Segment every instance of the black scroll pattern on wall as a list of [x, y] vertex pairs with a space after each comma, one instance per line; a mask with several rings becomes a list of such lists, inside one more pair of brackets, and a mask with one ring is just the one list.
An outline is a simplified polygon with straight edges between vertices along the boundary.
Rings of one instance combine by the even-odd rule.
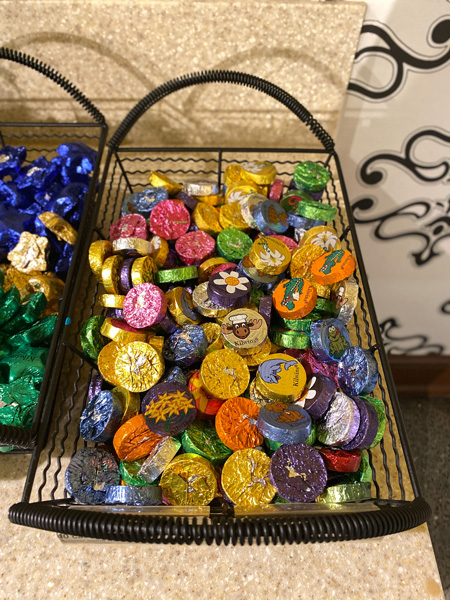
[[396, 318], [392, 317], [380, 323], [380, 327], [386, 351], [392, 354], [424, 355], [429, 354], [443, 354], [444, 350], [443, 346], [439, 344], [430, 343], [428, 336], [420, 334], [408, 335], [402, 335], [397, 331], [402, 328]]
[[450, 315], [450, 299], [446, 301], [440, 306], [440, 312], [441, 312], [446, 315]]
[[[450, 48], [437, 56], [424, 58], [409, 46], [395, 39], [395, 35], [384, 23], [364, 23], [360, 34], [369, 33], [376, 35], [384, 45], [371, 45], [360, 49], [355, 56], [355, 62], [367, 56], [385, 57], [392, 63], [394, 71], [394, 78], [386, 88], [376, 89], [355, 81], [350, 81], [348, 88], [349, 91], [375, 101], [385, 99], [395, 94], [402, 85], [409, 70], [424, 71], [430, 71], [441, 67], [450, 60]], [[430, 26], [428, 33], [428, 45], [435, 50], [436, 45], [444, 45], [450, 40], [450, 20], [447, 16]]]

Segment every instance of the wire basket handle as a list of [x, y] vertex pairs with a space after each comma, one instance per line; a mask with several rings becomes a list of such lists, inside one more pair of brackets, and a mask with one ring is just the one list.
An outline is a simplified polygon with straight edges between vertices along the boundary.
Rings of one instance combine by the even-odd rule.
[[291, 95], [275, 84], [250, 74], [235, 71], [223, 70], [209, 70], [185, 75], [172, 79], [156, 88], [139, 101], [130, 111], [112, 137], [109, 143], [110, 150], [117, 149], [131, 129], [146, 111], [165, 97], [177, 91], [191, 86], [209, 83], [232, 83], [256, 89], [275, 99], [285, 106], [307, 126], [327, 151], [332, 152], [334, 147], [334, 141], [330, 136], [303, 105]]
[[98, 124], [105, 125], [105, 117], [89, 99], [75, 86], [58, 72], [44, 63], [35, 58], [13, 49], [2, 47], [0, 50], [0, 59], [8, 60], [25, 66], [34, 70], [53, 81], [63, 89], [79, 103]]

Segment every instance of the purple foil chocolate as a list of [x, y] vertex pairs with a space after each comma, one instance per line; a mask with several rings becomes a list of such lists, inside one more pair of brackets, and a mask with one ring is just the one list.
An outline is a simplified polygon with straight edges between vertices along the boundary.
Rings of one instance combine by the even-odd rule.
[[272, 310], [272, 297], [268, 295], [262, 296], [259, 303], [259, 307], [258, 311], [264, 319], [266, 323], [268, 328], [270, 329], [271, 318]]
[[272, 483], [277, 489], [280, 496], [285, 499], [294, 502], [314, 502], [325, 488], [327, 481], [327, 471], [320, 453], [310, 446], [303, 443], [282, 446], [276, 450], [272, 457], [270, 468], [270, 478]]
[[207, 291], [208, 297], [212, 302], [219, 306], [226, 308], [240, 307], [249, 302], [251, 286], [250, 280], [245, 276], [241, 276], [238, 272], [233, 269], [228, 269], [212, 275], [208, 283]]
[[135, 259], [133, 258], [128, 258], [124, 260], [120, 269], [119, 288], [120, 294], [124, 295], [129, 291], [130, 291], [132, 287], [131, 272], [132, 265]]
[[164, 382], [156, 385], [147, 392], [142, 401], [141, 410], [145, 417], [146, 423], [150, 430], [162, 436], [175, 436], [187, 429], [195, 418], [197, 413], [196, 404], [193, 396], [187, 387], [177, 382]]
[[326, 412], [333, 397], [336, 390], [336, 387], [333, 381], [322, 373], [314, 373], [307, 383], [305, 390], [307, 393], [298, 401], [295, 403], [305, 408], [312, 418], [316, 420], [322, 417]]
[[375, 408], [368, 402], [357, 397], [353, 397], [353, 400], [356, 404], [360, 413], [360, 424], [357, 432], [353, 439], [346, 444], [340, 447], [344, 450], [352, 450], [357, 449], [361, 450], [369, 448], [375, 439], [377, 434], [379, 421]]
[[319, 424], [317, 430], [317, 439], [323, 444], [331, 446], [340, 446], [348, 443], [354, 438], [358, 431], [360, 423], [360, 413], [357, 405], [351, 398], [340, 392], [336, 392], [323, 419]]

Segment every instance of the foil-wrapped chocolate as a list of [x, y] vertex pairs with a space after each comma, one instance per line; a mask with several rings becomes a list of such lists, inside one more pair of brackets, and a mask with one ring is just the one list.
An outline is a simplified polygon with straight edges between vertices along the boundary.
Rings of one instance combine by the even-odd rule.
[[84, 448], [75, 454], [71, 460], [65, 474], [65, 485], [68, 492], [77, 502], [84, 504], [99, 504], [105, 501], [107, 491], [109, 486], [114, 486], [119, 485], [120, 477], [118, 466], [112, 455], [102, 449], [94, 448]]

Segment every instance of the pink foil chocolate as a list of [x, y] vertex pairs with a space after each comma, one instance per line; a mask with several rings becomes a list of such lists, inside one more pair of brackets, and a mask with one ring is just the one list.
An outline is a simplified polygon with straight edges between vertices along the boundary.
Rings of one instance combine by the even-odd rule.
[[165, 200], [157, 205], [152, 211], [149, 221], [149, 226], [152, 233], [161, 237], [167, 240], [176, 240], [189, 230], [190, 222], [190, 216], [189, 212], [181, 201], [177, 200]]
[[122, 217], [111, 225], [109, 237], [111, 242], [121, 238], [137, 238], [146, 239], [148, 238], [147, 223], [145, 218], [139, 214], [129, 214]]
[[167, 308], [167, 300], [165, 295], [159, 287], [149, 283], [142, 283], [131, 289], [127, 294], [124, 301], [123, 311], [126, 322], [133, 327], [140, 329], [150, 327], [158, 323], [164, 318]]
[[215, 248], [215, 240], [208, 234], [200, 230], [187, 233], [179, 237], [176, 242], [175, 247], [177, 254], [183, 262], [188, 265], [199, 265], [204, 261], [213, 256]]

